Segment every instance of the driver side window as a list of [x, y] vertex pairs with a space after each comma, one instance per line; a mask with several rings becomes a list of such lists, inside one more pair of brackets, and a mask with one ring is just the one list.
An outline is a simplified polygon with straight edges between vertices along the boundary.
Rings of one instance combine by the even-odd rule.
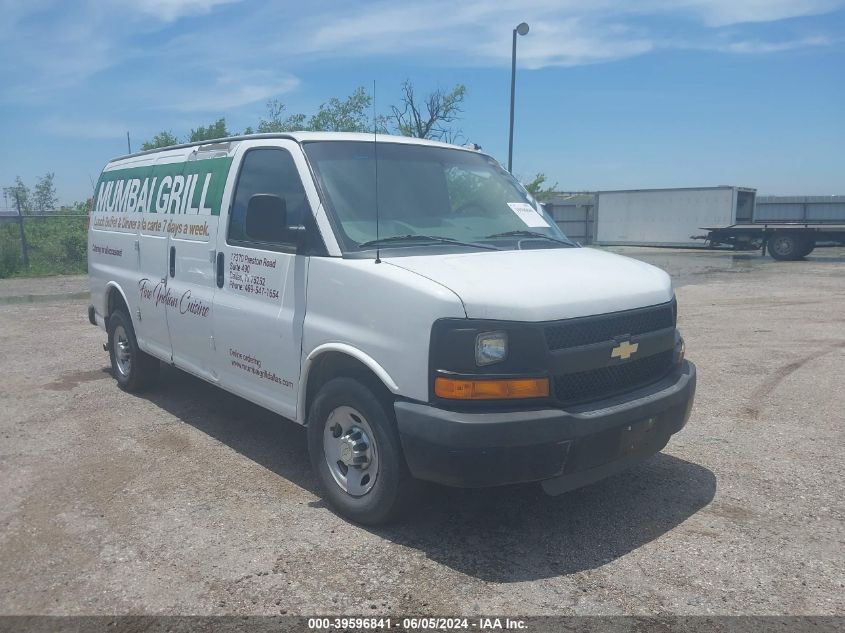
[[[288, 228], [301, 226], [309, 210], [304, 189], [293, 159], [289, 152], [280, 148], [250, 149], [245, 155], [239, 174], [229, 221], [227, 240], [228, 244], [267, 249], [274, 246], [287, 250], [296, 246], [297, 232]], [[263, 239], [248, 235], [246, 231], [246, 213], [250, 199], [257, 194], [269, 194], [277, 196], [284, 201], [287, 215], [287, 226], [271, 232]]]

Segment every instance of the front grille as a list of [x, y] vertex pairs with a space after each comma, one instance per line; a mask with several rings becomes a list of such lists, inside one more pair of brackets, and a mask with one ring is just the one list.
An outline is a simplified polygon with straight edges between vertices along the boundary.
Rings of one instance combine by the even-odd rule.
[[672, 367], [674, 350], [668, 350], [644, 358], [620, 363], [597, 369], [558, 376], [554, 377], [554, 389], [557, 400], [564, 404], [573, 404], [602, 398], [632, 390], [656, 381], [665, 376]]
[[602, 315], [570, 319], [545, 327], [545, 337], [549, 350], [556, 350], [608, 341], [623, 335], [638, 335], [675, 326], [675, 318], [674, 301], [660, 305]]

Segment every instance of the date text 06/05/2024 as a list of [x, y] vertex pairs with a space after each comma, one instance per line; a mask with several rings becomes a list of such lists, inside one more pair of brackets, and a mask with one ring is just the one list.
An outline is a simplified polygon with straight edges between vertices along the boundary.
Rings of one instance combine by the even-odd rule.
[[485, 631], [508, 630], [526, 630], [526, 624], [524, 620], [507, 618], [489, 617], [470, 618], [462, 617], [416, 617], [396, 618], [374, 617], [336, 617], [334, 618], [308, 618], [308, 626], [309, 630], [388, 630], [393, 628], [412, 631], [425, 630], [468, 630]]

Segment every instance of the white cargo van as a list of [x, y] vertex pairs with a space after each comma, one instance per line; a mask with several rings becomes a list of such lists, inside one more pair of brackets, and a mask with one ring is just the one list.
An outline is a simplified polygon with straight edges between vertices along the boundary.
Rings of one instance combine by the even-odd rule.
[[89, 231], [90, 321], [106, 330], [112, 367], [119, 386], [132, 392], [149, 386], [164, 361], [306, 426], [311, 460], [327, 499], [340, 514], [370, 525], [390, 519], [408, 502], [417, 479], [468, 488], [538, 481], [554, 495], [617, 472], [661, 450], [688, 419], [697, 380], [676, 327], [676, 304], [668, 274], [647, 264], [571, 243], [520, 185], [490, 157], [473, 150], [414, 139], [353, 134], [297, 133], [282, 135], [254, 135], [138, 153], [109, 162], [99, 179]]

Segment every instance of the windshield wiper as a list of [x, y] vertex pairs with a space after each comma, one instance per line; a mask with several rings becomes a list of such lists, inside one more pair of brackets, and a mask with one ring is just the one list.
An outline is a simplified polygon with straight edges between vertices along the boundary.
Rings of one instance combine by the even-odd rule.
[[456, 239], [445, 237], [414, 234], [408, 234], [406, 235], [387, 237], [369, 241], [359, 244], [359, 248], [362, 247], [379, 246], [387, 244], [402, 242], [421, 242], [422, 244], [429, 243], [444, 243], [471, 247], [489, 250], [499, 250], [496, 246], [461, 241]]
[[488, 235], [485, 239], [491, 239], [503, 237], [523, 237], [538, 238], [556, 242], [572, 247], [578, 247], [577, 244], [567, 239], [561, 239], [544, 234], [540, 232], [524, 230], [516, 230]]

